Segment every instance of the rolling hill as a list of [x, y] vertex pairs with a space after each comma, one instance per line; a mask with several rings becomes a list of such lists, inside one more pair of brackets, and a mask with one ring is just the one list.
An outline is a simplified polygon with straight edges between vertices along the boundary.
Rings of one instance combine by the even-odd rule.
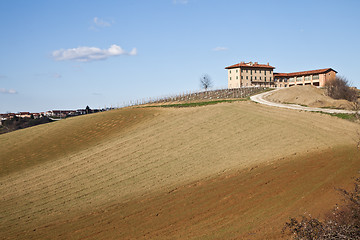
[[280, 237], [283, 224], [290, 216], [311, 212], [321, 215], [338, 200], [333, 186], [349, 186], [360, 166], [359, 155], [355, 146], [359, 125], [354, 123], [326, 115], [273, 108], [245, 101], [190, 108], [129, 108], [73, 118], [1, 135], [0, 143], [0, 234], [6, 239], [155, 239], [229, 239], [242, 237], [258, 239]]
[[334, 99], [330, 97], [325, 94], [325, 89], [314, 87], [316, 86], [307, 85], [305, 86], [295, 86], [287, 88], [282, 89], [278, 91], [275, 91], [271, 94], [266, 97], [266, 99], [273, 102], [286, 103], [291, 103], [305, 105], [310, 107], [331, 108], [344, 109], [349, 110], [353, 110], [353, 106], [349, 101], [342, 99]]

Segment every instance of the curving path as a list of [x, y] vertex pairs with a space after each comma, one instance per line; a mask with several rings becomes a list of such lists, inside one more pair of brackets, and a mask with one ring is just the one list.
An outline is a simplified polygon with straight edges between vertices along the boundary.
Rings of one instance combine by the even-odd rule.
[[356, 111], [346, 110], [336, 109], [322, 108], [308, 107], [302, 106], [295, 104], [285, 104], [272, 102], [264, 99], [267, 95], [269, 95], [275, 91], [278, 91], [282, 89], [275, 89], [275, 90], [258, 94], [250, 97], [251, 100], [258, 103], [263, 104], [270, 106], [284, 108], [299, 110], [316, 112], [335, 113], [342, 113], [351, 114], [356, 113]]

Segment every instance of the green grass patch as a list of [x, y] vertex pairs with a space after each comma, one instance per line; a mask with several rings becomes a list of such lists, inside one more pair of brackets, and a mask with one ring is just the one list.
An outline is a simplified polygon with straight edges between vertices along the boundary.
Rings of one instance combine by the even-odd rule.
[[283, 102], [283, 104], [287, 104], [291, 105], [289, 104], [293, 105], [297, 105], [305, 107], [309, 107], [309, 106], [304, 104], [300, 104], [288, 102]]
[[220, 103], [228, 102], [229, 103], [239, 101], [246, 101], [249, 99], [243, 98], [239, 99], [233, 100], [217, 100], [211, 101], [193, 102], [186, 103], [172, 104], [162, 105], [146, 106], [143, 107], [161, 107], [165, 108], [170, 107], [180, 108], [185, 107], [194, 107], [210, 105], [214, 105]]
[[326, 107], [320, 107], [318, 108], [330, 109], [334, 109], [343, 110], [343, 108], [336, 107], [332, 106], [328, 106]]
[[[271, 91], [276, 89], [274, 88], [267, 88], [263, 90], [259, 93], [261, 93]], [[258, 94], [257, 92], [256, 94]]]
[[336, 117], [347, 120], [352, 121], [353, 121], [353, 122], [357, 120], [356, 114], [352, 114], [340, 113], [331, 113], [321, 112], [317, 112], [320, 113], [325, 114]]

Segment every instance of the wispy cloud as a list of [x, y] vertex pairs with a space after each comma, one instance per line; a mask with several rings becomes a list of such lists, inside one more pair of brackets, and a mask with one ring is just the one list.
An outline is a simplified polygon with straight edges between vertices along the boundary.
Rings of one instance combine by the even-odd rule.
[[107, 21], [101, 19], [97, 17], [94, 17], [93, 20], [93, 22], [96, 26], [101, 27], [110, 27], [111, 25], [111, 23]]
[[88, 28], [91, 30], [97, 31], [101, 28], [110, 27], [113, 23], [114, 25], [114, 23], [113, 19], [112, 21], [106, 21], [98, 17], [94, 17], [92, 21], [91, 26]]
[[15, 91], [17, 90], [11, 89], [0, 88], [0, 93], [3, 94], [16, 94], [19, 92]]
[[225, 51], [229, 49], [225, 47], [224, 47], [216, 47], [211, 50], [216, 51]]
[[186, 4], [190, 1], [186, 0], [173, 0], [173, 3], [176, 4]]
[[113, 56], [125, 55], [132, 56], [137, 55], [137, 50], [138, 49], [134, 48], [129, 52], [128, 52], [124, 50], [119, 46], [114, 44], [115, 45], [111, 45], [108, 49], [102, 49], [95, 47], [81, 47], [69, 49], [64, 49], [56, 50], [52, 52], [52, 56], [55, 60], [59, 61], [68, 60], [72, 60], [82, 62], [86, 62], [98, 60], [103, 60]]

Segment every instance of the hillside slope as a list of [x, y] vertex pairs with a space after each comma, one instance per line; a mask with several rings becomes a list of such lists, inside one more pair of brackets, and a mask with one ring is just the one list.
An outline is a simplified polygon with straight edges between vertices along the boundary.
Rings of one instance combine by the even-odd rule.
[[346, 100], [335, 100], [330, 97], [325, 95], [325, 90], [309, 85], [304, 86], [294, 86], [289, 88], [285, 88], [278, 91], [275, 91], [271, 94], [266, 97], [265, 99], [273, 102], [286, 103], [290, 103], [304, 105], [311, 107], [318, 107], [337, 108], [341, 109], [352, 110], [351, 104]]
[[39, 164], [49, 161], [53, 161], [66, 155], [76, 153], [81, 150], [88, 149], [111, 137], [113, 137], [124, 132], [129, 131], [135, 126], [146, 119], [153, 117], [156, 113], [156, 109], [123, 109], [87, 115], [67, 119], [25, 129], [5, 134], [0, 136], [0, 150], [2, 161], [0, 161], [0, 176], [8, 174]]
[[[0, 136], [1, 145], [1, 170], [5, 169], [0, 180], [0, 214], [1, 218], [0, 231], [5, 238], [25, 238], [29, 239], [50, 238], [82, 238], [105, 239], [117, 237], [133, 239], [150, 236], [160, 238], [180, 238], [186, 233], [187, 238], [211, 235], [223, 228], [221, 236], [227, 238], [241, 235], [253, 231], [257, 226], [238, 222], [244, 216], [257, 221], [264, 221], [272, 213], [294, 205], [290, 202], [259, 208], [267, 212], [264, 216], [253, 208], [252, 202], [261, 201], [279, 184], [266, 186], [261, 183], [265, 178], [256, 178], [268, 165], [277, 164], [279, 171], [268, 176], [270, 182], [285, 181], [289, 169], [301, 172], [294, 181], [293, 188], [301, 187], [297, 194], [283, 192], [285, 199], [303, 195], [312, 197], [320, 189], [325, 189], [324, 196], [333, 188], [334, 177], [348, 183], [360, 165], [353, 150], [343, 151], [352, 148], [359, 125], [325, 115], [272, 108], [249, 102], [237, 102], [204, 107], [176, 109], [125, 109], [95, 116], [97, 120], [83, 117], [75, 118], [47, 126], [40, 126]], [[327, 156], [344, 156], [327, 162], [321, 156], [314, 166], [310, 160], [302, 170], [301, 161], [308, 155], [322, 152]], [[246, 208], [237, 213], [230, 211], [240, 203]], [[245, 186], [236, 189], [236, 181], [244, 181]], [[301, 186], [301, 177], [306, 177], [309, 184]], [[331, 177], [317, 173], [326, 170], [326, 174], [338, 173]], [[259, 195], [254, 191], [259, 183], [262, 187]], [[234, 191], [241, 195], [230, 201]], [[196, 218], [198, 212], [205, 214], [203, 219]], [[195, 195], [203, 199], [200, 203], [194, 200]], [[281, 167], [284, 160], [291, 167]], [[179, 194], [179, 199], [173, 199], [171, 194]], [[223, 201], [220, 196], [228, 199], [221, 209]], [[52, 132], [46, 138], [42, 137], [46, 132]], [[336, 168], [346, 161], [346, 167]], [[289, 156], [301, 156], [295, 160]], [[164, 218], [155, 219], [161, 213]], [[256, 169], [247, 175], [249, 169]], [[37, 164], [26, 164], [32, 161]]]

